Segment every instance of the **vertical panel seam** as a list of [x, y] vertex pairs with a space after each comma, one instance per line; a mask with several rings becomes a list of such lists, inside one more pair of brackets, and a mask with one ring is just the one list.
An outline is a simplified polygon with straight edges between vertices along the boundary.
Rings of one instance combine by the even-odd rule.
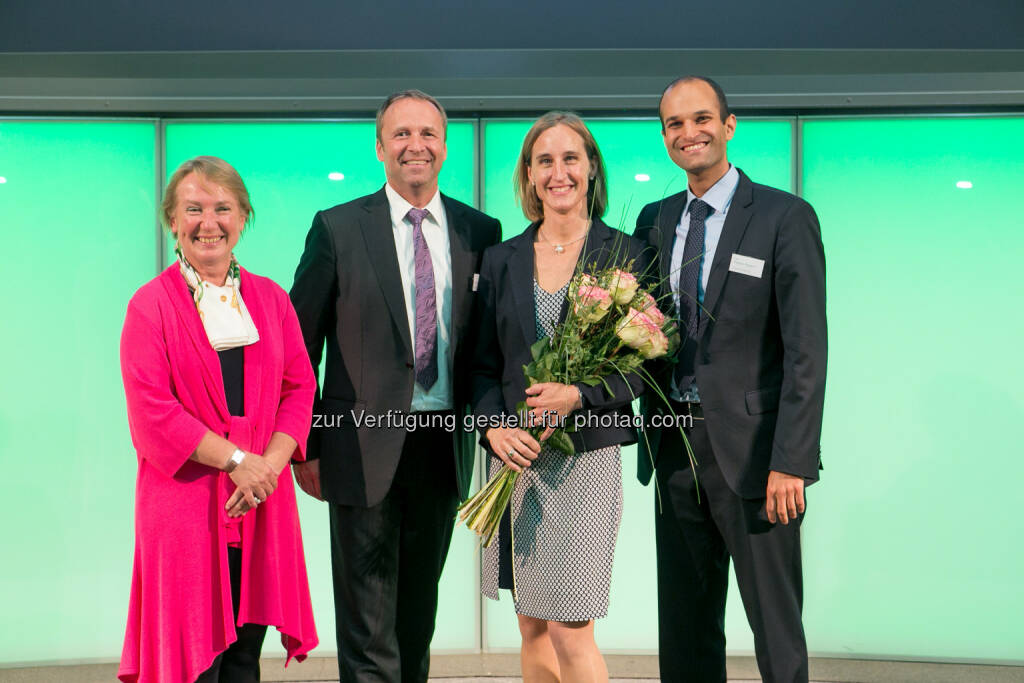
[[[163, 186], [163, 179], [166, 160], [166, 151], [165, 136], [166, 132], [165, 119], [161, 116], [156, 122], [155, 157], [154, 175], [156, 206], [161, 206]], [[160, 209], [158, 208], [154, 216], [156, 227], [156, 276], [162, 271], [166, 262], [166, 242], [163, 232], [163, 227], [160, 216]]]
[[802, 156], [803, 138], [803, 120], [798, 114], [795, 118], [795, 124], [792, 130], [792, 141], [791, 150], [793, 161], [792, 166], [794, 194], [803, 198], [803, 160]]

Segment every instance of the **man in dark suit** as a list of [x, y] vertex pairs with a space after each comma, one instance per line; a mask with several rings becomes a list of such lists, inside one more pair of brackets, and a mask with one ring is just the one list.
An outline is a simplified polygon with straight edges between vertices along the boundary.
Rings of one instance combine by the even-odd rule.
[[376, 149], [388, 179], [382, 190], [316, 214], [290, 291], [314, 369], [318, 367], [326, 342], [326, 364], [316, 402], [306, 464], [295, 465], [295, 477], [304, 491], [329, 503], [340, 681], [426, 681], [437, 603], [438, 583], [449, 546], [457, 502], [467, 491], [473, 466], [473, 435], [460, 428], [470, 391], [467, 383], [472, 302], [483, 249], [500, 240], [499, 222], [438, 192], [438, 174], [446, 155], [446, 115], [437, 100], [417, 90], [390, 95], [378, 112]]
[[[662, 681], [726, 682], [724, 617], [730, 557], [754, 638], [757, 660], [764, 682], [808, 681], [806, 644], [802, 624], [802, 582], [799, 527], [805, 507], [804, 487], [818, 478], [826, 360], [825, 273], [819, 224], [811, 206], [793, 195], [755, 183], [728, 162], [726, 150], [737, 126], [721, 88], [708, 78], [684, 76], [664, 90], [659, 107], [664, 141], [671, 159], [687, 173], [688, 190], [645, 207], [638, 220], [636, 236], [659, 252], [660, 272], [679, 317], [682, 341], [674, 366], [663, 367], [659, 380], [677, 415], [693, 419], [685, 431], [697, 464], [693, 473], [679, 430], [649, 431], [647, 443], [642, 438], [637, 476], [646, 485], [655, 466], [662, 508], [656, 519], [659, 602], [659, 646]], [[658, 408], [649, 397], [644, 411], [649, 415]]]

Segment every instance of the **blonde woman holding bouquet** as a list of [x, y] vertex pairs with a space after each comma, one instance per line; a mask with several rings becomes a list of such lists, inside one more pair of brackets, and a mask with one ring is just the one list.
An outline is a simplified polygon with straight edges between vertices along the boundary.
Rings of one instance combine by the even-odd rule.
[[[476, 418], [488, 420], [481, 439], [489, 454], [489, 475], [504, 465], [521, 472], [494, 542], [486, 548], [482, 568], [482, 593], [497, 600], [499, 588], [511, 589], [522, 638], [521, 659], [524, 681], [606, 681], [609, 675], [594, 640], [594, 620], [607, 614], [611, 572], [622, 504], [620, 446], [637, 440], [630, 423], [632, 398], [642, 392], [643, 382], [637, 375], [614, 376], [594, 386], [548, 382], [528, 386], [522, 367], [531, 361], [531, 347], [567, 318], [569, 283], [579, 268], [595, 271], [635, 259], [634, 272], [644, 271], [640, 243], [600, 221], [607, 203], [605, 168], [596, 141], [581, 119], [572, 113], [550, 112], [539, 118], [526, 135], [516, 170], [515, 183], [524, 213], [532, 222], [522, 234], [490, 248], [484, 254], [478, 290], [479, 328], [473, 370], [473, 399]], [[567, 423], [586, 422], [578, 431], [569, 433], [577, 454], [568, 456], [543, 443], [551, 430], [529, 429], [516, 409], [524, 399], [532, 417], [542, 426], [567, 418]]]

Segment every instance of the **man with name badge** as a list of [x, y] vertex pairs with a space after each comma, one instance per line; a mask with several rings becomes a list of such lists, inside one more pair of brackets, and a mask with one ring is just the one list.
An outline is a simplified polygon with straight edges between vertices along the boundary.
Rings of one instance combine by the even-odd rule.
[[[681, 344], [673, 365], [666, 364], [658, 379], [676, 414], [693, 418], [685, 431], [697, 464], [693, 472], [679, 429], [650, 430], [639, 446], [638, 477], [646, 485], [655, 467], [662, 508], [656, 516], [660, 665], [663, 682], [725, 683], [726, 679], [724, 619], [730, 557], [755, 643], [756, 657], [763, 681], [781, 683], [808, 681], [807, 649], [802, 623], [802, 577], [799, 530], [805, 508], [804, 489], [818, 478], [826, 361], [825, 262], [818, 220], [810, 204], [795, 196], [754, 182], [727, 160], [727, 146], [737, 127], [721, 87], [709, 78], [689, 76], [676, 80], [665, 89], [659, 105], [663, 139], [671, 160], [686, 172], [688, 190], [646, 206], [638, 217], [636, 236], [659, 253], [660, 275], [680, 320]], [[654, 399], [644, 397], [647, 416], [658, 410]]]
[[290, 292], [314, 369], [326, 354], [322, 386], [314, 406], [314, 422], [331, 426], [311, 430], [307, 463], [294, 466], [296, 479], [305, 492], [329, 503], [339, 671], [341, 681], [426, 681], [437, 605], [438, 583], [450, 543], [457, 502], [468, 493], [474, 453], [473, 434], [457, 428], [469, 400], [467, 359], [475, 283], [483, 250], [501, 239], [499, 222], [438, 192], [438, 175], [446, 156], [447, 117], [435, 98], [412, 89], [390, 95], [378, 111], [376, 122], [376, 152], [388, 180], [380, 191], [316, 213]]

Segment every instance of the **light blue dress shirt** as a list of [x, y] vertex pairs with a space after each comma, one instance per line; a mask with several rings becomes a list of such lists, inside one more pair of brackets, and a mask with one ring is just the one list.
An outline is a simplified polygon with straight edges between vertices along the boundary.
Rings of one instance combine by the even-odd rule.
[[[439, 193], [435, 194], [424, 208], [430, 213], [423, 222], [421, 228], [429, 250], [433, 267], [438, 318], [437, 347], [438, 378], [429, 391], [425, 391], [419, 383], [415, 383], [410, 409], [414, 412], [453, 409], [451, 373], [452, 359], [451, 339], [452, 295], [451, 257], [446, 214]], [[411, 338], [415, 344], [415, 261], [411, 222], [405, 216], [414, 207], [397, 193], [390, 185], [386, 183], [385, 192], [388, 199], [402, 285]]]
[[[701, 274], [698, 290], [698, 301], [702, 304], [715, 254], [729, 209], [739, 181], [739, 174], [736, 168], [730, 164], [729, 170], [700, 198], [714, 210], [705, 220], [705, 239], [703, 255], [700, 262]], [[680, 308], [679, 281], [685, 244], [690, 222], [689, 210], [695, 195], [688, 190], [686, 203], [676, 230], [671, 257], [670, 283], [676, 310]], [[673, 386], [671, 394], [675, 400], [699, 402], [699, 394], [695, 383], [683, 391], [678, 387]]]

